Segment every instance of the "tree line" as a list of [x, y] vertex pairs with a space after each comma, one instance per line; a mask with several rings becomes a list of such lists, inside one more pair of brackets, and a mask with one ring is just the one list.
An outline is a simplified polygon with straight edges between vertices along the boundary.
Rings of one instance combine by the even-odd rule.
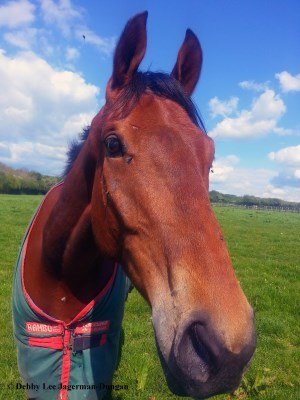
[[224, 194], [217, 191], [210, 191], [210, 201], [213, 203], [229, 204], [234, 205], [250, 207], [268, 207], [288, 209], [292, 209], [300, 211], [300, 202], [290, 202], [275, 198], [262, 198], [250, 195], [239, 196], [228, 194]]
[[31, 171], [27, 171], [23, 169], [14, 169], [9, 167], [2, 163], [0, 163], [0, 194], [44, 194], [55, 184], [61, 180], [57, 177], [43, 175], [37, 172]]

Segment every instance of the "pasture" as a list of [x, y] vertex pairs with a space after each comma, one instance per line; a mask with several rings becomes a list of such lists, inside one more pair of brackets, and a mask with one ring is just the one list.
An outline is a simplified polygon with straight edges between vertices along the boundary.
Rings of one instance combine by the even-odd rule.
[[[252, 364], [245, 377], [241, 386], [235, 394], [217, 397], [222, 400], [237, 399], [278, 399], [293, 400], [299, 397], [299, 340], [300, 336], [299, 323], [299, 295], [300, 291], [299, 278], [300, 248], [299, 240], [300, 224], [300, 214], [217, 207], [215, 212], [222, 228], [237, 275], [248, 298], [255, 310], [258, 335], [258, 346]], [[129, 389], [113, 390], [108, 398], [115, 400], [130, 400], [134, 399], [153, 400], [178, 399], [171, 395], [166, 385], [155, 348], [149, 307], [134, 289], [129, 296], [126, 305], [121, 359], [114, 380], [113, 385], [127, 385]], [[27, 225], [35, 209], [41, 200], [41, 196], [28, 196], [0, 195], [0, 346], [0, 399], [12, 400], [25, 399], [23, 391], [15, 388], [20, 379], [18, 373], [12, 332], [10, 299], [13, 270], [21, 240]]]

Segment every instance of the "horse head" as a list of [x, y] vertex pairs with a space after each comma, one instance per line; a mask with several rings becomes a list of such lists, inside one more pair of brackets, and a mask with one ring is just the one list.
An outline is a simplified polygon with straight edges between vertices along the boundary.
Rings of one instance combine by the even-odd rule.
[[171, 74], [139, 72], [138, 68], [145, 54], [147, 37], [146, 32], [147, 13], [142, 13], [131, 19], [127, 24], [117, 44], [114, 56], [113, 71], [106, 90], [106, 103], [97, 116], [93, 119], [82, 156], [88, 154], [90, 162], [83, 173], [89, 176], [90, 205], [91, 221], [96, 243], [102, 254], [120, 262], [137, 289], [150, 305], [158, 352], [170, 389], [177, 394], [203, 398], [219, 393], [231, 391], [237, 387], [255, 349], [255, 333], [252, 310], [235, 275], [221, 230], [210, 205], [208, 186], [210, 169], [214, 155], [214, 143], [204, 132], [190, 97], [199, 79], [202, 62], [202, 50], [196, 35], [188, 29]]

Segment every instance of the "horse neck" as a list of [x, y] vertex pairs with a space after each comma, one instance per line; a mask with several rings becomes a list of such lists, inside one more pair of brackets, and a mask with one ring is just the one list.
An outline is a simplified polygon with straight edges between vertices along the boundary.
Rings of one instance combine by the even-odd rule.
[[88, 143], [85, 143], [71, 170], [65, 178], [60, 195], [49, 216], [44, 228], [43, 237], [42, 256], [47, 269], [59, 277], [74, 276], [74, 271], [77, 275], [82, 270], [81, 266], [84, 265], [85, 270], [97, 260], [101, 256], [95, 244], [91, 221], [91, 196], [95, 167], [93, 160], [88, 155]]

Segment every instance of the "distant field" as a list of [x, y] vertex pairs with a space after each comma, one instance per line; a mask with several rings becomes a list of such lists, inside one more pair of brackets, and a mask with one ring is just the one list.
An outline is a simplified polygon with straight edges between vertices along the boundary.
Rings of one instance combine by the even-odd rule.
[[[219, 399], [245, 399], [294, 400], [300, 398], [299, 349], [299, 308], [300, 279], [299, 275], [300, 253], [300, 214], [248, 210], [217, 207], [215, 213], [222, 227], [236, 272], [247, 296], [256, 311], [256, 322], [258, 334], [258, 347], [252, 364], [243, 381], [241, 388], [233, 395], [220, 396]], [[10, 300], [13, 269], [21, 239], [34, 210], [41, 200], [41, 196], [24, 196], [0, 195], [0, 346], [0, 399], [13, 400], [26, 399], [22, 391], [10, 389], [9, 385], [20, 381], [17, 368], [12, 332]], [[121, 362], [115, 376], [114, 384], [128, 385], [129, 390], [113, 391], [110, 398], [114, 400], [130, 400], [134, 399], [155, 400], [178, 399], [170, 394], [166, 385], [155, 348], [149, 309], [135, 289], [129, 296], [126, 306], [124, 325], [125, 342], [122, 348]]]

